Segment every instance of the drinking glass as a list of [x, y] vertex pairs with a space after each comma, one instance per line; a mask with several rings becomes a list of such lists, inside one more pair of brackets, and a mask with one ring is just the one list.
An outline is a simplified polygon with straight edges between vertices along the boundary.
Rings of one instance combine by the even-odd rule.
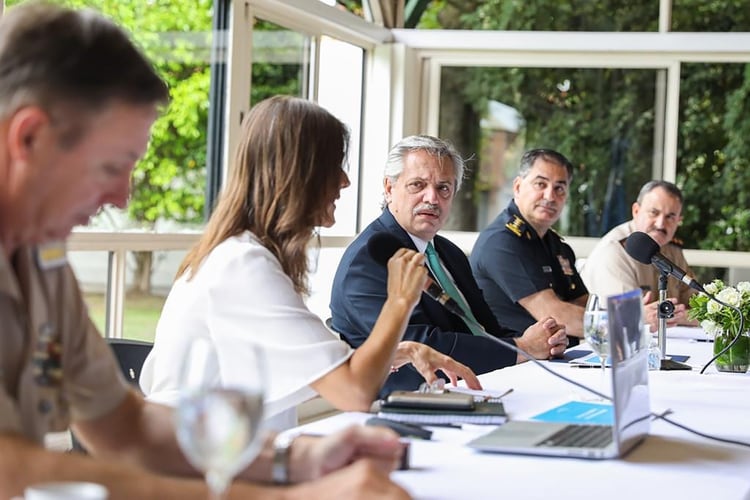
[[610, 348], [608, 326], [608, 315], [606, 310], [588, 310], [584, 312], [583, 324], [584, 338], [593, 350], [599, 357], [603, 382], [602, 386], [606, 392], [608, 392], [606, 372], [606, 367], [607, 361], [610, 355]]
[[212, 341], [200, 338], [192, 342], [181, 366], [181, 392], [175, 414], [177, 440], [188, 461], [203, 473], [210, 492], [210, 498], [217, 500], [222, 498], [234, 476], [255, 458], [260, 449], [259, 428], [262, 420], [266, 369], [263, 353], [260, 347], [252, 345], [246, 346], [245, 374], [240, 384], [224, 384], [221, 379], [217, 353]]

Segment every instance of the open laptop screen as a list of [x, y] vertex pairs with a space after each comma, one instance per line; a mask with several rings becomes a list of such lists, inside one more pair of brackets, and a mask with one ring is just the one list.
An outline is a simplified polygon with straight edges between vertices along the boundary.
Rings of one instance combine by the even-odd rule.
[[613, 431], [617, 434], [615, 440], [620, 446], [620, 456], [648, 435], [650, 427], [650, 402], [648, 386], [648, 348], [650, 340], [650, 334], [644, 325], [641, 289], [637, 289], [620, 295], [607, 297], [607, 302], [612, 369], [613, 395], [616, 427]]

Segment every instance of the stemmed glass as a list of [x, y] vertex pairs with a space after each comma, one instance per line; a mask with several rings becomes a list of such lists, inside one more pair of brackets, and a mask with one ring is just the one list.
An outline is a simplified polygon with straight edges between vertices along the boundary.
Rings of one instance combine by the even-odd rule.
[[262, 420], [266, 369], [262, 350], [257, 346], [247, 346], [245, 369], [246, 373], [241, 384], [226, 385], [222, 383], [217, 353], [213, 343], [206, 339], [200, 338], [192, 342], [181, 367], [181, 392], [175, 414], [177, 440], [189, 462], [204, 473], [211, 499], [218, 500], [222, 498], [234, 476], [254, 459], [260, 449], [259, 428]]
[[603, 381], [602, 386], [605, 393], [609, 392], [606, 374], [606, 366], [610, 353], [610, 347], [608, 327], [608, 315], [606, 310], [596, 310], [585, 310], [583, 320], [583, 330], [585, 339], [592, 349], [599, 356]]

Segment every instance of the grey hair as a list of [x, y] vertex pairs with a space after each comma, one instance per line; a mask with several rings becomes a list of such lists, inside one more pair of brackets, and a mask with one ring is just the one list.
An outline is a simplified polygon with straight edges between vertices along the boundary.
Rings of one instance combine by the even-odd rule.
[[637, 202], [640, 206], [644, 197], [650, 192], [658, 188], [664, 189], [670, 195], [678, 199], [681, 205], [683, 204], [683, 196], [681, 190], [673, 183], [663, 180], [652, 180], [644, 184], [639, 193], [637, 198]]
[[549, 149], [540, 148], [528, 150], [524, 153], [521, 159], [518, 174], [519, 177], [524, 178], [528, 175], [537, 159], [541, 158], [546, 161], [553, 163], [566, 168], [568, 179], [569, 182], [572, 178], [574, 169], [572, 163], [562, 154], [556, 151]]
[[[391, 183], [395, 183], [403, 171], [404, 165], [404, 159], [408, 153], [423, 151], [440, 159], [450, 157], [454, 169], [455, 183], [454, 195], [459, 191], [463, 180], [465, 169], [464, 159], [450, 142], [433, 136], [425, 135], [413, 135], [405, 138], [400, 141], [389, 151], [384, 170], [384, 177], [389, 179]], [[383, 196], [382, 209], [388, 204]]]

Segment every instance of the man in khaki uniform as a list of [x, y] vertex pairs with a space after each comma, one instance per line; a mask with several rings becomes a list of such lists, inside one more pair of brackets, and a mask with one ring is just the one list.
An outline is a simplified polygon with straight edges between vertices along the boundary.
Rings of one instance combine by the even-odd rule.
[[[651, 326], [652, 330], [656, 330], [658, 295], [658, 282], [660, 273], [654, 266], [640, 263], [628, 255], [624, 246], [627, 237], [635, 231], [645, 232], [660, 245], [660, 252], [679, 267], [690, 272], [680, 243], [673, 238], [682, 218], [681, 213], [683, 201], [682, 193], [677, 186], [670, 182], [653, 179], [643, 186], [636, 201], [632, 206], [633, 219], [614, 228], [604, 236], [600, 240], [584, 263], [581, 273], [584, 281], [590, 292], [602, 297], [613, 295], [637, 288], [644, 290], [647, 320]], [[674, 317], [668, 320], [668, 325], [683, 324], [695, 324], [686, 316], [686, 305], [693, 290], [676, 280], [670, 278], [668, 282], [667, 295], [675, 305]]]
[[[206, 498], [207, 491], [197, 472], [186, 462], [176, 443], [170, 409], [145, 401], [124, 382], [112, 353], [90, 321], [75, 278], [66, 260], [64, 240], [75, 225], [84, 224], [105, 203], [124, 208], [128, 198], [131, 171], [146, 149], [152, 124], [169, 94], [164, 84], [121, 29], [97, 14], [30, 2], [9, 10], [0, 22], [0, 315], [0, 499], [19, 495], [31, 483], [77, 479], [102, 483], [109, 489], [110, 498]], [[387, 477], [403, 451], [395, 434], [385, 429], [356, 427], [323, 439], [299, 438], [290, 443], [268, 438], [259, 457], [240, 477], [257, 481], [309, 482], [285, 489], [243, 482], [233, 485], [231, 494], [243, 497], [375, 497], [404, 498], [409, 496]], [[93, 457], [45, 450], [42, 444], [45, 433], [67, 429], [70, 423]], [[367, 457], [349, 465], [356, 457]]]

